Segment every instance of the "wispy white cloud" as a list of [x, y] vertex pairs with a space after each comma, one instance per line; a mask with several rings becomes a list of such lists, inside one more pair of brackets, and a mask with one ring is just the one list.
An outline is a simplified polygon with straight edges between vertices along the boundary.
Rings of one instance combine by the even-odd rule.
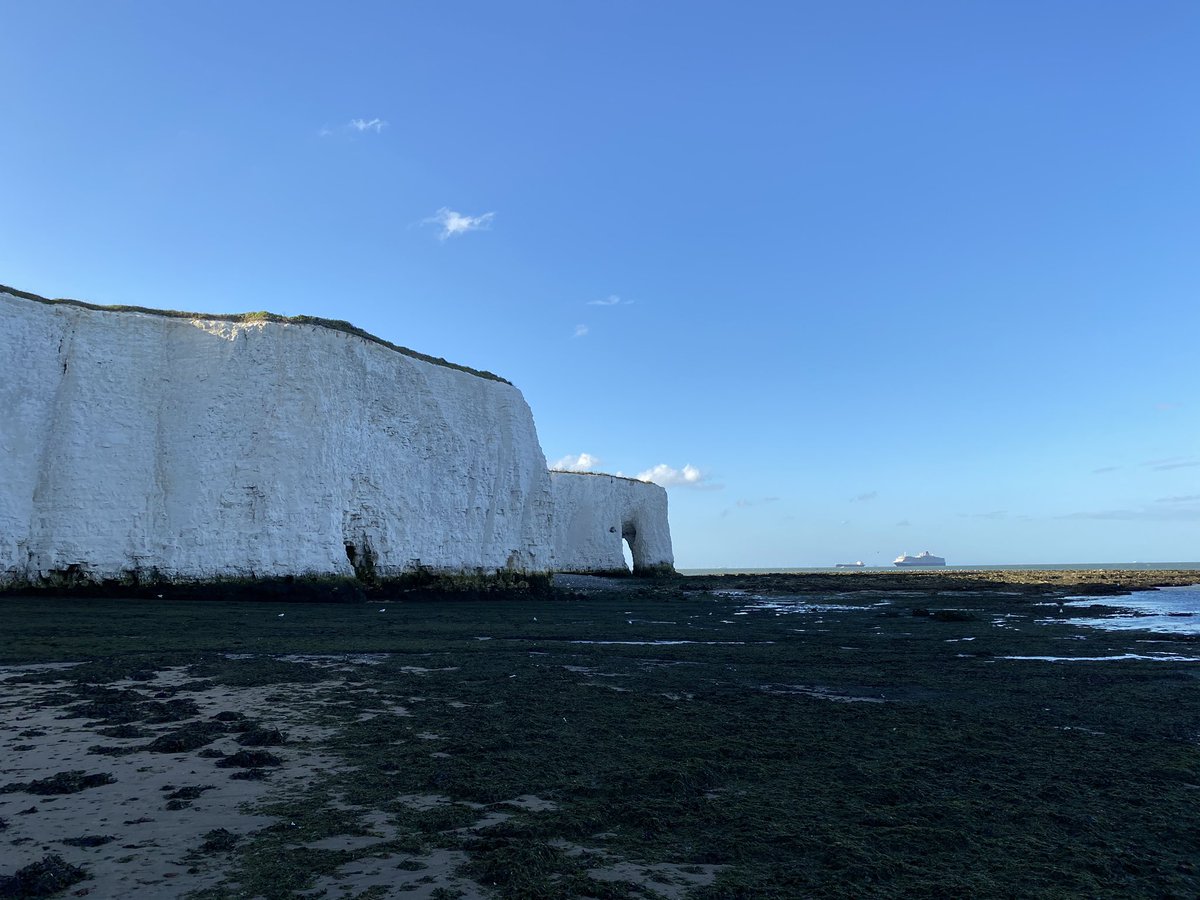
[[680, 470], [664, 464], [659, 464], [650, 469], [644, 471], [635, 476], [637, 480], [654, 483], [664, 487], [682, 486], [687, 487], [717, 487], [707, 482], [707, 476], [697, 468], [689, 464], [685, 464]]
[[1079, 520], [1127, 521], [1200, 521], [1200, 503], [1187, 502], [1155, 508], [1151, 507], [1132, 509], [1113, 509], [1076, 512], [1058, 516], [1058, 519]]
[[728, 507], [723, 510], [721, 514], [722, 518], [726, 517], [732, 513], [735, 507], [739, 509], [751, 508], [757, 506], [771, 504], [779, 501], [781, 498], [774, 496], [769, 497], [755, 498], [742, 498], [736, 500], [733, 507]]
[[557, 460], [549, 468], [553, 470], [575, 472], [593, 472], [597, 470], [601, 463], [600, 459], [588, 453], [584, 452], [577, 455], [567, 455]]
[[442, 229], [438, 236], [441, 241], [473, 231], [488, 230], [494, 217], [495, 212], [489, 212], [476, 216], [465, 215], [443, 206], [432, 216], [424, 220], [424, 224], [436, 224]]
[[851, 502], [863, 502], [873, 500], [878, 497], [878, 491], [873, 490], [854, 496], [856, 497], [851, 498]]
[[1196, 467], [1200, 466], [1200, 459], [1191, 456], [1177, 457], [1179, 456], [1145, 461], [1142, 465], [1157, 471], [1162, 471], [1186, 468]]
[[582, 324], [580, 324], [575, 327], [573, 335], [574, 338], [579, 338], [585, 336], [589, 333], [589, 326]]
[[376, 134], [381, 133], [388, 125], [387, 121], [380, 118], [365, 119], [361, 118], [355, 118], [341, 125], [334, 127], [324, 126], [319, 129], [318, 135], [323, 138], [332, 137], [339, 133], [350, 135], [358, 133], [372, 132]]
[[350, 120], [349, 126], [359, 132], [373, 131], [379, 134], [388, 124], [386, 121], [379, 118], [373, 118], [369, 120], [360, 118]]
[[614, 294], [602, 299], [587, 301], [587, 305], [605, 307], [623, 305], [629, 305], [633, 304], [634, 300], [624, 300], [619, 296]]
[[780, 497], [775, 496], [756, 499], [750, 499], [746, 498], [736, 500], [735, 505], [740, 508], [746, 508], [764, 504], [769, 504], [779, 501]]

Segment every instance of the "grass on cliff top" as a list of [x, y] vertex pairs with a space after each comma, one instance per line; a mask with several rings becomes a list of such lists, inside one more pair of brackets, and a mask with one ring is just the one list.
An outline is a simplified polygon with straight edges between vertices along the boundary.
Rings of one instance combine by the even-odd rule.
[[132, 312], [172, 318], [197, 319], [238, 322], [242, 323], [263, 322], [316, 326], [353, 335], [415, 359], [474, 375], [489, 380], [510, 384], [507, 380], [493, 373], [449, 362], [443, 358], [431, 356], [390, 342], [361, 329], [346, 321], [302, 315], [298, 316], [286, 316], [265, 311], [229, 314], [203, 313], [122, 305], [102, 305], [71, 299], [61, 298], [51, 299], [0, 284], [0, 292], [48, 305], [64, 305], [105, 312]]
[[606, 477], [638, 484], [653, 484], [653, 482], [646, 481], [637, 478], [609, 473], [590, 471], [576, 471], [563, 469], [549, 468], [550, 474], [558, 474], [587, 476]]
[[[332, 736], [314, 749], [342, 764], [266, 810], [282, 823], [246, 834], [223, 863], [232, 880], [204, 896], [290, 898], [354, 858], [451, 850], [466, 854], [463, 872], [504, 898], [622, 898], [961, 897], [1195, 897], [1200, 889], [1200, 711], [1195, 702], [1200, 663], [1130, 660], [1060, 665], [1006, 656], [1104, 656], [1153, 651], [1198, 656], [1194, 637], [1146, 646], [1144, 634], [1084, 631], [1067, 623], [1054, 599], [1073, 594], [1093, 572], [1056, 582], [986, 583], [984, 579], [839, 580], [838, 587], [873, 587], [871, 594], [807, 593], [812, 609], [789, 614], [754, 606], [753, 595], [791, 595], [811, 581], [790, 578], [680, 579], [611, 592], [491, 601], [426, 598], [367, 605], [277, 605], [5, 598], [0, 660], [91, 660], [79, 668], [32, 678], [68, 678], [82, 701], [105, 682], [170, 665], [189, 665], [191, 677], [234, 687], [279, 685], [281, 698], [322, 679], [331, 693], [313, 714]], [[598, 880], [592, 873], [611, 858], [681, 867], [720, 866], [714, 884], [684, 891], [679, 884]], [[401, 837], [357, 850], [304, 849], [331, 835], [357, 833], [359, 813], [382, 811]], [[374, 663], [337, 675], [279, 657], [282, 653], [383, 653]], [[396, 799], [432, 793], [456, 802], [420, 812]], [[553, 802], [554, 808], [517, 810], [504, 802], [528, 794]], [[465, 803], [513, 814], [495, 825], [473, 825], [483, 813]], [[1102, 596], [1125, 585], [1097, 581], [1086, 590]], [[375, 715], [384, 703], [406, 706], [405, 716]]]

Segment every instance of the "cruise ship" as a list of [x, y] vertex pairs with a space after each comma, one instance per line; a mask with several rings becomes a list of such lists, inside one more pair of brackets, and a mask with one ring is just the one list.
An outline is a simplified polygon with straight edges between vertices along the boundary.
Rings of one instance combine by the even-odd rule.
[[904, 567], [929, 566], [943, 566], [947, 564], [944, 558], [932, 555], [929, 551], [925, 550], [915, 557], [904, 554], [898, 557], [894, 561], [894, 565]]

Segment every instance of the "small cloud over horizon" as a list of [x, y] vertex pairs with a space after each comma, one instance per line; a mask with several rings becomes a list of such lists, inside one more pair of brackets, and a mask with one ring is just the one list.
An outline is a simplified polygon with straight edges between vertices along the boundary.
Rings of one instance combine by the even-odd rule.
[[441, 207], [434, 215], [423, 220], [423, 224], [434, 224], [440, 226], [441, 231], [437, 237], [442, 241], [474, 231], [489, 230], [495, 213], [489, 212], [476, 216], [466, 215], [445, 207]]
[[852, 497], [850, 502], [863, 502], [873, 500], [878, 497], [878, 491], [872, 490]]
[[613, 294], [603, 299], [587, 301], [586, 305], [606, 307], [621, 305], [630, 305], [635, 302], [632, 300], [624, 300], [617, 295]]
[[664, 464], [659, 464], [634, 476], [637, 480], [654, 483], [664, 487], [685, 487], [715, 489], [721, 487], [708, 482], [708, 476], [699, 469], [689, 464], [685, 464], [680, 470]]
[[588, 335], [590, 328], [586, 325], [580, 324], [576, 325], [572, 336], [574, 338], [578, 338]]
[[549, 468], [553, 470], [575, 472], [590, 472], [597, 471], [601, 463], [600, 459], [588, 453], [584, 452], [577, 455], [567, 455], [554, 462]]

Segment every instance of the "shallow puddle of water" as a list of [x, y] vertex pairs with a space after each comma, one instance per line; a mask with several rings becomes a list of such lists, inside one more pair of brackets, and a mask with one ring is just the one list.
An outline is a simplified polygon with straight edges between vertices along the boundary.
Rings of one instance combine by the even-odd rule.
[[1123, 612], [1110, 616], [1081, 616], [1071, 618], [1072, 624], [1106, 630], [1142, 630], [1173, 634], [1200, 634], [1200, 586], [1187, 586], [1135, 592], [1127, 596], [1109, 597], [1064, 597], [1062, 607], [1088, 609], [1097, 606], [1115, 607]]
[[745, 615], [751, 612], [771, 612], [776, 615], [793, 614], [821, 614], [830, 612], [855, 611], [891, 604], [887, 600], [857, 605], [823, 602], [797, 597], [769, 597], [752, 595], [745, 598], [751, 602], [735, 615]]
[[1025, 660], [1054, 662], [1113, 661], [1130, 659], [1170, 662], [1200, 662], [1200, 657], [1191, 657], [1174, 654], [1148, 655], [1127, 653], [1104, 656], [1092, 656], [1088, 657], [1080, 656], [1063, 657], [1059, 656], [1002, 656], [997, 658], [1012, 660]]

